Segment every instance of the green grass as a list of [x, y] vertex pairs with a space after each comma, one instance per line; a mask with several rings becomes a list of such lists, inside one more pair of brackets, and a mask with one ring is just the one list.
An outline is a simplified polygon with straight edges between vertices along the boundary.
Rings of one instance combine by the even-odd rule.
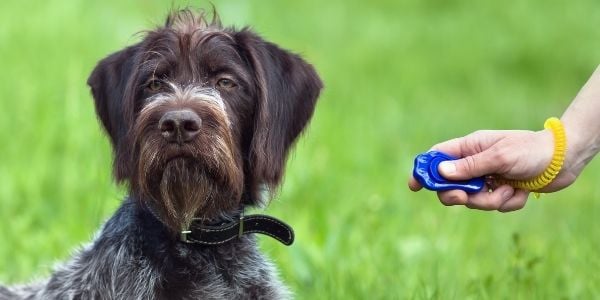
[[[565, 2], [556, 0], [516, 1], [423, 0], [397, 1], [271, 1], [214, 1], [225, 24], [249, 25], [270, 40], [302, 54], [317, 67], [326, 85], [312, 124], [289, 161], [285, 184], [267, 211], [291, 223], [297, 232], [297, 243], [288, 248], [263, 238], [262, 249], [277, 262], [283, 277], [300, 299], [586, 299], [600, 298], [600, 225], [600, 165], [594, 161], [570, 189], [529, 202], [522, 211], [507, 214], [473, 211], [461, 207], [447, 208], [439, 204], [433, 192], [410, 193], [405, 185], [414, 156], [439, 141], [481, 129], [519, 128], [539, 129], [547, 116], [559, 116], [600, 60], [600, 11], [595, 0]], [[136, 32], [161, 23], [167, 9], [187, 2], [149, 1], [24, 1], [4, 0], [0, 5], [0, 261], [0, 281], [14, 283], [48, 275], [54, 262], [66, 259], [72, 249], [85, 242], [118, 205], [124, 194], [110, 179], [111, 150], [97, 123], [85, 80], [97, 60], [137, 40]]]

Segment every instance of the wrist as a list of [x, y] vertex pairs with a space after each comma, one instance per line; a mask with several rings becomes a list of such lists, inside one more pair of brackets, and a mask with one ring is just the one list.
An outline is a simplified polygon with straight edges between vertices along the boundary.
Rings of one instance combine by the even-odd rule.
[[585, 124], [581, 124], [578, 120], [574, 120], [568, 117], [562, 116], [561, 121], [565, 129], [567, 144], [567, 150], [565, 160], [563, 167], [565, 173], [569, 173], [576, 178], [591, 159], [598, 151], [598, 139], [596, 134], [588, 136], [583, 134], [581, 134], [591, 130], [588, 128], [584, 128]]

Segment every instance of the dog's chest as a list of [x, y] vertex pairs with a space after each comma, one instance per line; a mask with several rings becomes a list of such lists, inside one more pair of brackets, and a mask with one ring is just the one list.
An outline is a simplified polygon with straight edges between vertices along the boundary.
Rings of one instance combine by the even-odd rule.
[[187, 244], [167, 238], [158, 229], [131, 213], [131, 207], [124, 205], [106, 224], [95, 241], [75, 255], [69, 262], [58, 268], [48, 282], [44, 290], [37, 294], [39, 299], [286, 299], [291, 298], [289, 292], [279, 279], [272, 263], [260, 253], [253, 236], [245, 236], [223, 245], [212, 247], [204, 247]]
[[[253, 240], [246, 245], [239, 245], [206, 251], [187, 253], [173, 272], [169, 272], [163, 278], [170, 278], [169, 282], [163, 281], [157, 285], [161, 287], [160, 298], [171, 299], [189, 297], [193, 299], [286, 299], [289, 295], [288, 291], [276, 276], [273, 266], [263, 255], [259, 253]], [[176, 277], [178, 281], [173, 281]], [[185, 266], [180, 265], [182, 262]]]

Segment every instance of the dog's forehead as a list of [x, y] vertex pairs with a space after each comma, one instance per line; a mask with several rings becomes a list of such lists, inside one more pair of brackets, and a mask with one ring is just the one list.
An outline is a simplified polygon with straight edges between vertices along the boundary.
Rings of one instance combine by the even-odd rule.
[[237, 49], [235, 41], [230, 32], [219, 28], [208, 27], [208, 28], [199, 27], [194, 30], [189, 29], [183, 30], [176, 30], [168, 27], [149, 33], [144, 42], [145, 48], [143, 53], [144, 67], [156, 73], [161, 71], [161, 69], [167, 69], [172, 72], [177, 71], [187, 70], [199, 72], [243, 71], [244, 61]]

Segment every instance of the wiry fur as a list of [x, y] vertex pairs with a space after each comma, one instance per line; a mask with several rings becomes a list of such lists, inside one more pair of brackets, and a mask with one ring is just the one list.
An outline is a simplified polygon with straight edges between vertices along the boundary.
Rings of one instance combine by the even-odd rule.
[[[251, 31], [222, 28], [216, 16], [210, 23], [203, 13], [185, 9], [171, 14], [164, 27], [148, 32], [141, 42], [117, 52], [99, 62], [88, 81], [94, 97], [97, 114], [111, 141], [115, 154], [115, 179], [129, 186], [129, 195], [114, 215], [106, 222], [93, 242], [76, 253], [69, 262], [57, 268], [48, 280], [27, 285], [0, 288], [0, 300], [11, 299], [287, 299], [292, 295], [281, 282], [273, 265], [259, 252], [254, 235], [247, 235], [218, 246], [202, 246], [179, 241], [179, 231], [188, 227], [193, 218], [211, 222], [231, 220], [246, 206], [261, 205], [260, 194], [265, 186], [272, 191], [281, 181], [288, 151], [311, 118], [322, 84], [314, 69], [299, 57], [265, 41]], [[183, 112], [194, 117], [188, 130], [193, 133], [184, 139], [182, 131], [169, 136], [161, 124], [166, 116]]]
[[[131, 135], [135, 153], [141, 154], [133, 159], [132, 188], [173, 231], [179, 231], [189, 226], [192, 218], [201, 217], [208, 219], [218, 219], [223, 211], [229, 212], [240, 207], [240, 201], [232, 201], [241, 198], [243, 179], [239, 154], [235, 152], [235, 148], [231, 133], [231, 124], [224, 107], [223, 101], [214, 89], [188, 87], [181, 88], [170, 82], [171, 92], [157, 94], [149, 98], [137, 118]], [[159, 131], [155, 129], [158, 119], [167, 112], [179, 108], [194, 110], [202, 119], [202, 129], [199, 135], [193, 142], [180, 145], [167, 143]]]
[[224, 247], [203, 247], [182, 243], [173, 238], [150, 213], [138, 211], [135, 204], [130, 198], [104, 226], [100, 235], [93, 244], [84, 248], [67, 263], [57, 269], [47, 282], [30, 287], [25, 286], [7, 290], [0, 288], [0, 299], [282, 299], [289, 298], [290, 294], [282, 285], [272, 264], [258, 251], [253, 237], [244, 237], [228, 244]]

